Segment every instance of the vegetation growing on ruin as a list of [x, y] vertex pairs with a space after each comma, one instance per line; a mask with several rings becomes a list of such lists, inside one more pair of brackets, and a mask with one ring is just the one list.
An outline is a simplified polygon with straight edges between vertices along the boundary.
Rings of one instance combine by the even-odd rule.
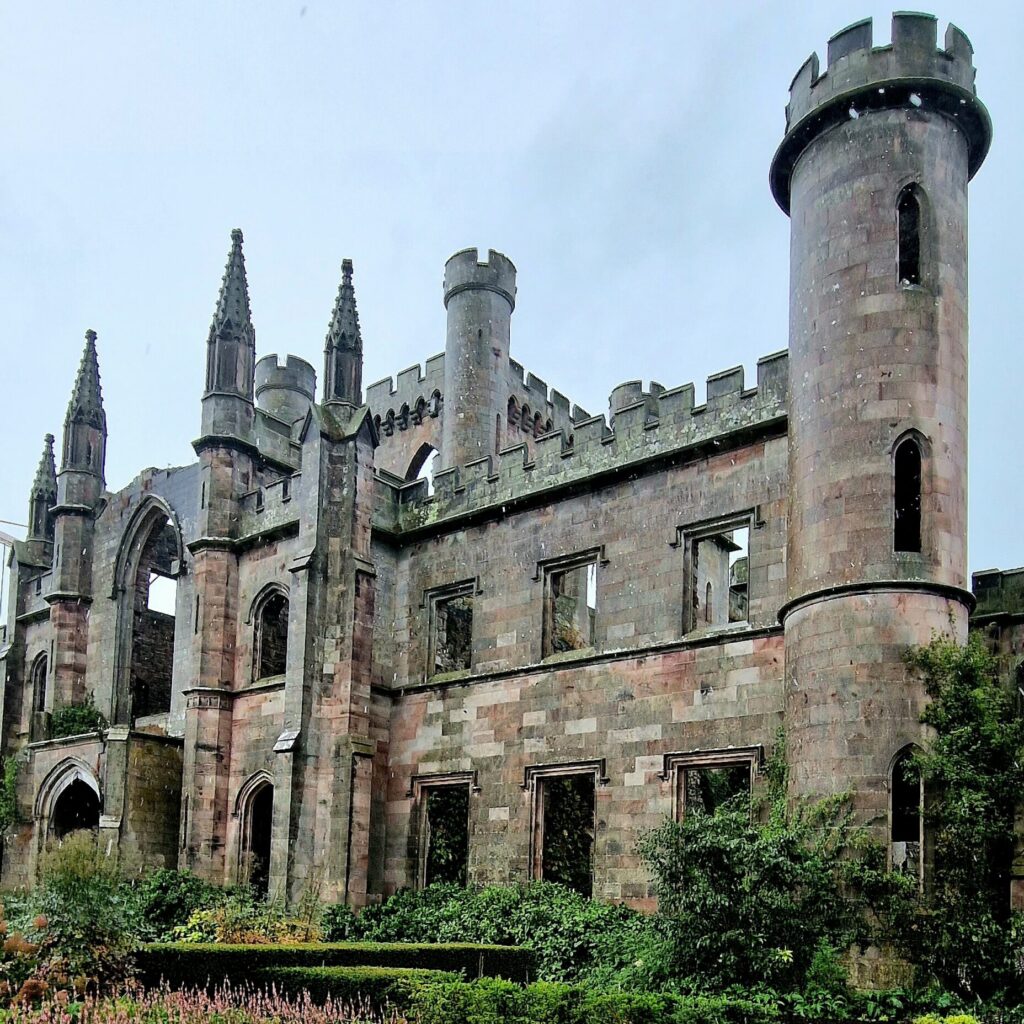
[[95, 705], [90, 694], [84, 701], [57, 708], [52, 714], [50, 724], [50, 738], [58, 738], [105, 730], [108, 724], [104, 716]]

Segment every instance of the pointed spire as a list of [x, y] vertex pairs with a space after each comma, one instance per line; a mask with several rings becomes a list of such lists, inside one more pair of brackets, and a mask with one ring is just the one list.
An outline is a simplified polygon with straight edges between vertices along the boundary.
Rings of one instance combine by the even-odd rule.
[[243, 340], [254, 345], [255, 333], [252, 324], [245, 264], [242, 246], [243, 236], [241, 229], [235, 228], [231, 233], [232, 244], [223, 276], [210, 331], [210, 340], [227, 335], [237, 340]]
[[65, 420], [65, 426], [74, 423], [85, 424], [104, 431], [106, 427], [105, 414], [103, 408], [96, 342], [96, 332], [90, 329], [85, 333], [85, 346], [76, 377]]
[[352, 279], [353, 265], [351, 258], [342, 261], [342, 276], [325, 342], [325, 401], [341, 400], [358, 406], [361, 402], [362, 346], [361, 332]]
[[57, 488], [55, 458], [54, 453], [54, 435], [47, 433], [44, 439], [44, 446], [32, 487], [32, 496], [51, 497], [55, 500]]

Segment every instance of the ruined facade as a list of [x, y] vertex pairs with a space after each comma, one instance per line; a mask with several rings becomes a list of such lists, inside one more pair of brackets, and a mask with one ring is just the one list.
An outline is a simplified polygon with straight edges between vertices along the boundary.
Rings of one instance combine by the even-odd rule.
[[[457, 252], [444, 266], [445, 352], [364, 390], [352, 265], [346, 261], [326, 340], [322, 377], [301, 357], [256, 356], [240, 231], [235, 231], [210, 330], [195, 463], [145, 472], [115, 494], [104, 488], [105, 427], [95, 334], [89, 332], [65, 422], [58, 467], [49, 435], [30, 496], [29, 536], [13, 549], [9, 622], [1, 649], [3, 753], [17, 757], [21, 821], [5, 839], [1, 884], [28, 883], [46, 841], [85, 826], [150, 864], [185, 867], [221, 883], [242, 879], [295, 899], [308, 887], [356, 905], [438, 878], [486, 883], [553, 877], [603, 897], [650, 905], [633, 840], [665, 816], [702, 812], [737, 790], [754, 786], [779, 729], [785, 727], [793, 797], [852, 789], [859, 816], [890, 841], [894, 868], [923, 872], [919, 784], [903, 770], [905, 753], [922, 740], [923, 685], [902, 663], [903, 650], [941, 631], [965, 637], [974, 604], [966, 568], [967, 186], [990, 145], [989, 117], [975, 94], [971, 43], [951, 25], [940, 49], [933, 17], [896, 14], [891, 45], [873, 48], [870, 21], [851, 26], [829, 41], [827, 70], [812, 56], [793, 79], [785, 136], [770, 169], [773, 195], [792, 221], [790, 349], [761, 359], [752, 387], [738, 368], [712, 376], [699, 406], [692, 387], [627, 382], [611, 391], [609, 416], [589, 414], [510, 357], [517, 270], [502, 253]], [[1021, 572], [979, 574], [977, 624], [989, 633], [1008, 678], [1020, 672], [1024, 589]]]

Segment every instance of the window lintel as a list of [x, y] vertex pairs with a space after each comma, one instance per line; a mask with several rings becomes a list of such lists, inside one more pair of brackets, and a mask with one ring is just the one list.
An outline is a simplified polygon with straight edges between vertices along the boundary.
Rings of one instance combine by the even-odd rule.
[[536, 564], [536, 571], [531, 579], [536, 582], [545, 579], [553, 573], [576, 568], [591, 564], [606, 566], [610, 563], [605, 554], [604, 544], [570, 553], [539, 560]]
[[537, 779], [552, 778], [594, 773], [598, 785], [605, 786], [611, 781], [606, 774], [606, 758], [597, 759], [542, 765], [527, 765], [524, 770], [524, 780], [520, 788], [527, 791], [535, 787]]

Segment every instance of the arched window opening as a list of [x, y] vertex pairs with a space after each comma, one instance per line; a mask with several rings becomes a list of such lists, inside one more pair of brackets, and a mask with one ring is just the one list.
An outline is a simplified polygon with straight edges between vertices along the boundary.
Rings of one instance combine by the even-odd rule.
[[923, 830], [923, 784], [920, 770], [915, 762], [913, 748], [908, 747], [899, 754], [893, 763], [890, 788], [891, 800], [891, 859], [893, 870], [910, 875], [918, 879], [922, 878]]
[[920, 447], [914, 439], [908, 438], [900, 443], [894, 454], [894, 550], [900, 552], [921, 552], [921, 516], [922, 460]]
[[289, 607], [288, 597], [279, 592], [275, 592], [265, 599], [260, 608], [257, 621], [257, 680], [282, 675], [286, 673]]
[[46, 693], [48, 666], [46, 654], [40, 654], [32, 664], [31, 674], [32, 711], [34, 715], [44, 712], [46, 707]]
[[100, 806], [99, 799], [94, 790], [86, 783], [80, 779], [76, 779], [62, 791], [55, 802], [50, 816], [49, 831], [53, 838], [60, 839], [73, 832], [85, 829], [94, 830], [99, 828]]
[[908, 185], [900, 193], [897, 205], [898, 235], [898, 282], [904, 286], [921, 284], [921, 208], [915, 185]]
[[150, 530], [148, 538], [143, 546], [132, 584], [132, 630], [130, 684], [133, 717], [137, 718], [170, 712], [176, 615], [177, 581], [173, 574], [178, 556], [178, 532], [164, 515]]
[[422, 479], [427, 481], [427, 494], [434, 494], [433, 478], [436, 467], [437, 451], [431, 444], [424, 443], [415, 454], [409, 466], [406, 476], [407, 481]]
[[240, 880], [243, 884], [248, 883], [257, 894], [266, 896], [269, 886], [269, 877], [273, 815], [274, 790], [272, 784], [265, 782], [251, 794], [244, 808], [241, 851]]

